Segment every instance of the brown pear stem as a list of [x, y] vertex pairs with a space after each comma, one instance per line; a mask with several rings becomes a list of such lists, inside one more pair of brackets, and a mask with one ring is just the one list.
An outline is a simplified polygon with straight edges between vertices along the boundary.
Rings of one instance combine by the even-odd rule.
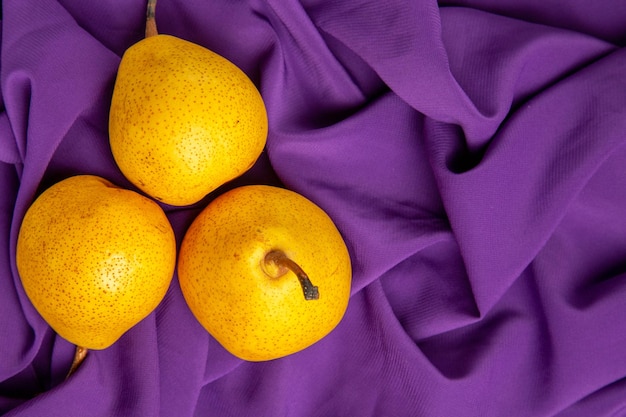
[[155, 16], [155, 12], [157, 0], [147, 0], [146, 18], [146, 22], [145, 35], [146, 38], [158, 35]]
[[74, 357], [68, 373], [66, 377], [66, 380], [77, 370], [82, 363], [86, 357], [88, 352], [88, 349], [80, 346], [76, 346]]
[[267, 263], [276, 265], [279, 269], [281, 275], [287, 272], [288, 270], [294, 273], [297, 277], [302, 287], [305, 300], [315, 300], [319, 299], [319, 294], [318, 287], [313, 285], [308, 276], [296, 262], [289, 258], [287, 256], [282, 250], [274, 250], [265, 255], [265, 262]]

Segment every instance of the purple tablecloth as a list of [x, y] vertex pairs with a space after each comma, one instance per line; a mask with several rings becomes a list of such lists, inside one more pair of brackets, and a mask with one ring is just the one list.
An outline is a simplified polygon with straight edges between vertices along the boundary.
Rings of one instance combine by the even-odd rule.
[[185, 305], [175, 274], [168, 294], [157, 310], [106, 350], [92, 352], [77, 373], [64, 382], [74, 347], [53, 333], [27, 300], [15, 268], [15, 242], [22, 217], [38, 191], [72, 174], [93, 173], [132, 189], [112, 160], [107, 137], [108, 110], [117, 66], [124, 50], [143, 36], [145, 1], [5, 0], [3, 5], [0, 74], [3, 104], [0, 116], [0, 269], [0, 414], [8, 416], [172, 416], [252, 416], [602, 417], [626, 415], [626, 49], [626, 3], [621, 1], [547, 0], [459, 0], [437, 4], [434, 0], [259, 0], [241, 1], [159, 0], [156, 13], [159, 30], [201, 44], [231, 59], [254, 80], [266, 101], [270, 127], [266, 151], [250, 172], [189, 208], [164, 207], [180, 241], [197, 212], [224, 189], [243, 184], [282, 184], [312, 199], [332, 216], [347, 242], [354, 265], [352, 296], [343, 322], [323, 341], [293, 356], [265, 363], [246, 363], [229, 354], [199, 326]]

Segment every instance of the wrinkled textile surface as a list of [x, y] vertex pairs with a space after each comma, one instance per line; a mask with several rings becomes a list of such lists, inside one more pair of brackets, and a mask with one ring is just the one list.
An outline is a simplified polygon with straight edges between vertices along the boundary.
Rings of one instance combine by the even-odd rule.
[[355, 266], [350, 306], [341, 324], [320, 343], [289, 357], [265, 363], [245, 363], [231, 356], [199, 326], [184, 303], [175, 274], [168, 294], [157, 310], [106, 350], [92, 352], [71, 380], [64, 381], [74, 347], [53, 333], [27, 300], [15, 268], [15, 244], [21, 220], [38, 192], [73, 174], [95, 174], [132, 189], [115, 165], [108, 146], [108, 111], [116, 70], [124, 50], [143, 36], [145, 1], [5, 0], [2, 5], [0, 151], [0, 414], [13, 417], [68, 416], [358, 416], [605, 417], [626, 415], [626, 18], [626, 3], [620, 1], [544, 0], [383, 0], [257, 0], [241, 1], [159, 0], [156, 15], [160, 32], [175, 35], [214, 50], [240, 66], [258, 86], [268, 107], [270, 130], [266, 151], [251, 171], [189, 208], [164, 207], [180, 241], [194, 216], [216, 195], [239, 184], [281, 184], [310, 198], [329, 213], [346, 239]]

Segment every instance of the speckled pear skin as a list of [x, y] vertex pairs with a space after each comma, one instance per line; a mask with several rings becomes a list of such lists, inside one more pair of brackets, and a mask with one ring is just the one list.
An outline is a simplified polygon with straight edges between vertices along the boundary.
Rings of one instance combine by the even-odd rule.
[[[350, 294], [352, 273], [349, 253], [340, 233], [328, 215], [310, 200], [290, 190], [264, 185], [250, 185], [236, 188], [221, 195], [208, 205], [196, 218], [185, 235], [179, 255], [178, 274], [183, 295], [195, 317], [213, 337], [235, 356], [248, 361], [265, 361], [285, 356], [309, 347], [330, 333], [338, 324], [346, 311]], [[265, 272], [264, 261], [265, 255], [272, 250], [281, 250], [302, 268], [319, 291], [319, 300], [305, 300], [299, 281], [291, 271], [276, 279]]]
[[136, 186], [154, 198], [168, 204], [179, 206], [193, 204], [221, 185], [241, 175], [251, 167], [261, 154], [266, 142], [268, 123], [265, 105], [259, 91], [245, 73], [225, 58], [201, 46], [173, 36], [161, 34], [145, 38], [129, 48], [121, 59], [111, 102], [109, 125], [110, 143], [114, 158], [123, 174]]
[[38, 312], [57, 333], [75, 345], [90, 349], [104, 349], [114, 343], [124, 333], [154, 310], [163, 298], [171, 282], [176, 260], [176, 247], [173, 230], [163, 211], [155, 202], [132, 191], [119, 188], [98, 176], [80, 175], [63, 180], [50, 187], [37, 198], [26, 213], [18, 235], [16, 259], [18, 272], [25, 292]]

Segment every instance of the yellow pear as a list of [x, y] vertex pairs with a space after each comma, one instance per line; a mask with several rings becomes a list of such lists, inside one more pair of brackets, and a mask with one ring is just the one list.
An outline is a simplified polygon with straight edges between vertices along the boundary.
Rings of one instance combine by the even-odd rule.
[[132, 191], [120, 188], [100, 177], [89, 175], [78, 175], [58, 182], [43, 192], [27, 210], [18, 235], [16, 254], [17, 269], [26, 294], [38, 312], [59, 335], [83, 349], [104, 349], [111, 345], [125, 332], [152, 312], [164, 297], [172, 278], [176, 263], [176, 245], [173, 231], [165, 214], [155, 202]]
[[285, 356], [300, 351], [320, 340], [333, 330], [343, 317], [348, 304], [351, 286], [351, 262], [344, 240], [331, 219], [322, 209], [298, 193], [277, 187], [261, 185], [251, 185], [233, 189], [216, 198], [196, 218], [185, 235], [179, 255], [178, 272], [180, 285], [185, 299], [194, 315], [204, 328], [233, 355], [248, 361], [265, 361]]
[[[113, 156], [123, 174], [137, 187], [156, 199], [172, 205], [188, 205], [196, 202], [223, 184], [239, 176], [249, 169], [259, 157], [265, 146], [268, 128], [266, 109], [262, 98], [256, 87], [243, 71], [223, 57], [201, 46], [174, 36], [156, 33], [154, 18], [154, 2], [149, 2], [147, 37], [130, 47], [123, 55], [116, 78], [110, 110], [109, 126], [110, 144]], [[154, 29], [150, 31], [150, 22]]]

